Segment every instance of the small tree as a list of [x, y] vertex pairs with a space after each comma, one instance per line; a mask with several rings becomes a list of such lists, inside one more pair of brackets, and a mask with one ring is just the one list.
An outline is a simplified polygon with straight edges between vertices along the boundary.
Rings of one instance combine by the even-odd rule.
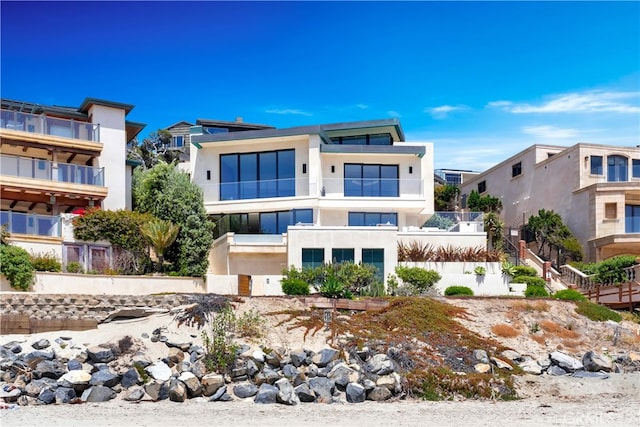
[[485, 212], [500, 212], [502, 208], [502, 204], [499, 199], [490, 195], [481, 196], [476, 190], [472, 190], [467, 200], [467, 206], [470, 211]]
[[498, 249], [502, 249], [503, 234], [504, 228], [504, 224], [500, 217], [497, 213], [493, 212], [489, 212], [484, 215], [484, 227], [487, 234], [487, 238], [490, 250]]
[[0, 244], [0, 271], [8, 280], [12, 288], [24, 291], [28, 290], [34, 279], [34, 270], [30, 255], [26, 250], [20, 247], [11, 245]]
[[164, 252], [176, 239], [180, 228], [168, 221], [156, 219], [141, 225], [141, 230], [153, 248], [155, 253], [158, 258], [158, 271], [161, 271], [164, 263]]
[[457, 206], [459, 205], [460, 188], [455, 185], [448, 184], [441, 186], [434, 188], [434, 205], [436, 211], [455, 211]]
[[581, 248], [570, 229], [564, 224], [560, 215], [552, 210], [539, 209], [538, 214], [530, 217], [526, 226], [527, 230], [534, 235], [538, 246], [538, 255], [543, 258], [550, 259], [554, 249], [556, 252], [558, 263], [565, 261], [561, 259], [561, 254], [564, 250], [564, 255], [569, 255], [578, 259], [582, 259], [582, 253]]
[[132, 141], [128, 147], [128, 152], [127, 154], [129, 158], [140, 162], [143, 169], [149, 169], [161, 162], [171, 163], [179, 159], [180, 151], [170, 149], [170, 144], [172, 136], [171, 133], [165, 130], [159, 130], [150, 134], [140, 142], [136, 139]]

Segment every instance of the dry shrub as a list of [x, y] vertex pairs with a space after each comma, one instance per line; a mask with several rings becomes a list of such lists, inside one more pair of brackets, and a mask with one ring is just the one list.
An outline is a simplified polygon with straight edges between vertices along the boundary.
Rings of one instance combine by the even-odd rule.
[[546, 343], [545, 337], [541, 335], [531, 335], [531, 339], [532, 339], [536, 342], [541, 345], [545, 345]]
[[566, 328], [559, 325], [554, 322], [548, 320], [544, 320], [540, 322], [541, 328], [546, 332], [553, 335], [557, 336], [558, 338], [567, 339], [574, 339], [580, 336], [577, 332]]
[[508, 338], [513, 338], [519, 336], [520, 332], [512, 326], [505, 324], [495, 324], [491, 329], [494, 334], [501, 337]]
[[513, 304], [513, 309], [518, 310], [522, 312], [547, 312], [550, 308], [548, 303], [544, 301], [528, 302], [519, 301]]

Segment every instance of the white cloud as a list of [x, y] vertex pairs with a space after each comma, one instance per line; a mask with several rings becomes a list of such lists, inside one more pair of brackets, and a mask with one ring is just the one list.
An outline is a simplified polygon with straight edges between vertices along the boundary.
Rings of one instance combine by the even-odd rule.
[[552, 95], [542, 102], [537, 104], [521, 103], [516, 103], [509, 101], [494, 101], [487, 104], [488, 108], [499, 108], [509, 112], [517, 114], [526, 113], [597, 113], [605, 112], [628, 113], [640, 113], [640, 92], [635, 92], [593, 90], [589, 91]]
[[434, 119], [438, 119], [438, 120], [447, 118], [448, 114], [453, 112], [467, 109], [468, 107], [461, 105], [456, 106], [448, 105], [443, 105], [437, 107], [425, 108], [423, 111], [431, 115]]
[[268, 109], [264, 111], [267, 112], [265, 113], [284, 115], [297, 115], [308, 116], [312, 116], [312, 114], [308, 112], [302, 110], [296, 109]]
[[370, 108], [367, 106], [369, 105], [363, 104], [356, 104], [356, 106], [355, 107], [362, 110]]
[[401, 117], [400, 113], [394, 110], [390, 110], [385, 113], [390, 117], [399, 118]]
[[569, 128], [559, 128], [552, 126], [548, 126], [545, 125], [541, 126], [528, 126], [521, 129], [523, 133], [537, 137], [541, 138], [550, 139], [576, 139], [579, 134], [578, 130]]

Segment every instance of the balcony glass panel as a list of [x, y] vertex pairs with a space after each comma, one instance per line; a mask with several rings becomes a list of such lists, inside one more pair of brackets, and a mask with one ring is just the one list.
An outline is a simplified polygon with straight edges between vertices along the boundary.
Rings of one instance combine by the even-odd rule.
[[344, 195], [355, 197], [399, 197], [398, 165], [392, 165], [349, 164], [345, 164], [344, 169], [345, 173], [344, 184]]
[[7, 211], [2, 211], [0, 217], [0, 222], [7, 227], [8, 233], [55, 237], [60, 237], [60, 218], [57, 216], [53, 216], [30, 214]]
[[25, 178], [30, 178], [89, 185], [104, 186], [104, 177], [103, 168], [94, 167], [75, 164], [57, 163], [57, 168], [52, 161], [41, 159], [26, 158], [15, 156], [1, 155], [1, 172], [3, 175], [14, 176]]
[[0, 110], [0, 127], [11, 130], [42, 134], [84, 140], [88, 141], [99, 142], [99, 125], [91, 123], [52, 117], [8, 110]]

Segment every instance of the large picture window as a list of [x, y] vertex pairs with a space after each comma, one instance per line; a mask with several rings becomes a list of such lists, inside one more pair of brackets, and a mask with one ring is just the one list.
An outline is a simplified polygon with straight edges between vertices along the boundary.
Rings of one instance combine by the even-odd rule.
[[640, 205], [625, 205], [625, 233], [640, 233]]
[[346, 262], [354, 262], [354, 248], [332, 248], [332, 261], [334, 264], [338, 264]]
[[387, 213], [365, 212], [349, 212], [348, 217], [348, 226], [375, 226], [379, 224], [387, 224], [397, 226], [397, 213]]
[[602, 156], [598, 156], [592, 155], [590, 158], [590, 174], [593, 175], [603, 175], [603, 160]]
[[362, 248], [362, 264], [370, 264], [377, 268], [376, 276], [380, 281], [384, 282], [384, 249], [368, 249]]
[[313, 268], [321, 266], [324, 262], [324, 248], [302, 248], [302, 268]]
[[607, 182], [623, 182], [628, 180], [628, 161], [626, 157], [615, 155], [607, 157]]
[[398, 165], [357, 164], [344, 164], [344, 195], [355, 197], [399, 197]]
[[295, 196], [295, 149], [256, 153], [226, 154], [220, 156], [220, 200], [232, 200], [262, 198], [284, 197]]
[[282, 211], [278, 212], [260, 213], [260, 234], [279, 234], [286, 233], [288, 225], [294, 225], [299, 223], [308, 224], [313, 223], [313, 213], [312, 209], [298, 209], [300, 210]]

